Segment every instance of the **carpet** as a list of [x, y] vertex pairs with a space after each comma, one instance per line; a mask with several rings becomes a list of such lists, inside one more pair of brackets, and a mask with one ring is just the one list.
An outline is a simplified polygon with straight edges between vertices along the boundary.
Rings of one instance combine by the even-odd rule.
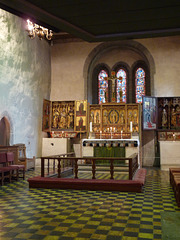
[[180, 240], [180, 212], [161, 212], [161, 216], [162, 230], [162, 240]]

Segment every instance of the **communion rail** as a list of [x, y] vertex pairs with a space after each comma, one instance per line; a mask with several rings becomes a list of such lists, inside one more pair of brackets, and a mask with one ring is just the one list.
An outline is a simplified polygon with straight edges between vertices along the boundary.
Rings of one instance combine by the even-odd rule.
[[[78, 164], [78, 160], [83, 160], [87, 161], [91, 163], [92, 179], [96, 179], [96, 170], [97, 172], [96, 166], [97, 168], [96, 161], [98, 161], [109, 160], [110, 164], [109, 167], [110, 175], [111, 175], [110, 179], [114, 179], [114, 174], [116, 167], [124, 169], [123, 168], [123, 166], [114, 164], [114, 161], [118, 162], [116, 161], [122, 162], [127, 161], [127, 167], [129, 174], [129, 180], [132, 180], [135, 173], [138, 168], [138, 155], [134, 154], [127, 158], [121, 157], [73, 157], [69, 157], [66, 153], [66, 156], [61, 155], [59, 156], [55, 156], [41, 157], [41, 177], [49, 176], [45, 173], [45, 161], [48, 161], [48, 165], [50, 161], [54, 161], [54, 165], [52, 165], [58, 169], [54, 169], [54, 173], [56, 172], [58, 178], [61, 178], [63, 168], [62, 166], [67, 164], [67, 165], [73, 169], [75, 179], [78, 179], [78, 173], [80, 164]], [[56, 161], [57, 164], [55, 164]]]
[[[57, 174], [56, 169], [58, 168], [57, 163], [59, 162], [55, 161], [59, 158], [63, 158], [67, 160], [61, 161], [61, 172], [63, 172], [69, 170], [73, 170], [73, 164], [72, 166], [73, 162], [69, 160], [68, 161], [68, 157], [74, 157], [75, 155], [75, 153], [73, 152], [69, 152], [71, 153], [68, 153], [56, 155], [45, 157], [46, 161], [44, 161], [44, 168], [46, 168], [46, 176], [50, 177], [55, 175]], [[42, 159], [41, 161], [41, 167], [42, 165]]]

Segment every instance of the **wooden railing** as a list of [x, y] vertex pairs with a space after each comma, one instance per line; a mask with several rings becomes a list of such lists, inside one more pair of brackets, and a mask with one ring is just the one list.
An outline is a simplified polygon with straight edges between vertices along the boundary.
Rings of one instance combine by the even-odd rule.
[[[125, 161], [127, 162], [126, 167], [127, 165], [127, 170], [129, 173], [129, 179], [132, 180], [135, 173], [138, 167], [138, 156], [137, 154], [133, 154], [133, 155], [127, 158], [109, 157], [81, 157], [83, 158], [75, 157], [69, 157], [68, 154], [61, 154], [63, 155], [55, 156], [41, 157], [41, 177], [44, 177], [48, 175], [46, 174], [45, 173], [45, 161], [47, 160], [49, 165], [49, 161], [54, 161], [54, 166], [56, 166], [57, 164], [57, 171], [53, 171], [57, 173], [57, 178], [61, 178], [62, 172], [62, 162], [68, 161], [70, 162], [70, 166], [73, 168], [74, 172], [74, 178], [78, 179], [78, 175], [79, 167], [78, 160], [84, 160], [90, 162], [91, 162], [92, 179], [96, 179], [96, 167], [97, 167], [96, 163], [97, 159], [98, 161], [105, 160], [109, 160], [111, 165], [107, 165], [107, 167], [109, 166], [110, 175], [111, 175], [110, 179], [114, 179], [114, 175], [115, 169], [116, 167], [120, 168], [122, 167], [123, 168], [124, 166], [114, 164], [114, 161], [124, 162]], [[55, 165], [55, 161], [58, 163]]]
[[[44, 176], [50, 177], [57, 174], [57, 168], [61, 168], [61, 171], [64, 171], [68, 169], [73, 169], [73, 162], [67, 157], [74, 157], [75, 155], [74, 151], [69, 153], [66, 153], [58, 155], [55, 155], [46, 157], [45, 156], [43, 162], [42, 159], [44, 157], [41, 157], [41, 176], [42, 174], [42, 169], [44, 169]], [[57, 163], [59, 164], [58, 158], [63, 159], [61, 158], [65, 159], [61, 161], [61, 166], [58, 167]], [[51, 161], [51, 165], [50, 163]], [[46, 171], [46, 175], [45, 173]]]

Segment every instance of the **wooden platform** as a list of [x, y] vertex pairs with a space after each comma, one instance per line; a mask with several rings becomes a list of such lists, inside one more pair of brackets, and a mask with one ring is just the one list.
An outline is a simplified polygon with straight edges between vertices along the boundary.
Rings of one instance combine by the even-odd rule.
[[35, 177], [28, 179], [29, 184], [29, 188], [43, 188], [62, 189], [66, 189], [87, 190], [93, 190], [112, 191], [133, 192], [142, 192], [144, 183], [145, 182], [146, 170], [144, 169], [138, 169], [138, 170], [133, 180], [115, 180], [111, 179], [107, 180], [93, 179], [84, 179], [62, 178], [55, 178], [39, 177]]

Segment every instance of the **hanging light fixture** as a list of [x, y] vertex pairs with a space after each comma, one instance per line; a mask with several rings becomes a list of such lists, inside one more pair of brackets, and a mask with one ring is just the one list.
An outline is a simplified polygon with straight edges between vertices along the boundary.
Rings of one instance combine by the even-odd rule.
[[40, 40], [44, 39], [45, 37], [47, 40], [51, 40], [53, 35], [53, 34], [52, 30], [50, 30], [41, 26], [37, 24], [32, 22], [28, 19], [27, 22], [27, 26], [28, 36], [32, 39], [34, 39], [36, 35], [37, 35]]

